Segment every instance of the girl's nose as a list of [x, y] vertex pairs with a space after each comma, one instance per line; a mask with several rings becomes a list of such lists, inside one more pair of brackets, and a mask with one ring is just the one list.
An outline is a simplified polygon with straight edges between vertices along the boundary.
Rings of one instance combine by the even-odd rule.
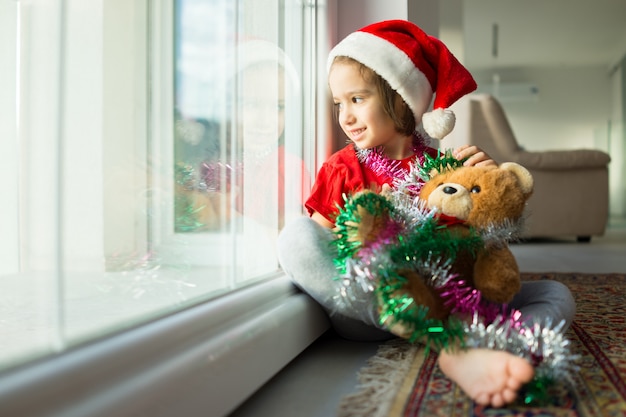
[[340, 113], [339, 118], [340, 116], [340, 123], [346, 125], [353, 123], [355, 119], [353, 113], [351, 112], [349, 107], [344, 107]]

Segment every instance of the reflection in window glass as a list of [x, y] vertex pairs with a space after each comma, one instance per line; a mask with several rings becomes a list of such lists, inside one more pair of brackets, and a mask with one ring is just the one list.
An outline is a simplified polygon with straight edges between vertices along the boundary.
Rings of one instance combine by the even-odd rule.
[[1, 90], [16, 94], [1, 96], [0, 133], [15, 140], [0, 140], [0, 184], [5, 192], [0, 215], [0, 369], [55, 351], [218, 296], [241, 286], [274, 276], [278, 269], [274, 244], [281, 227], [291, 217], [302, 215], [302, 202], [309, 189], [310, 173], [301, 158], [304, 148], [301, 73], [303, 62], [302, 7], [297, 0], [177, 0], [173, 2], [104, 2], [100, 6], [69, 2], [64, 8], [40, 2], [0, 2], [0, 25], [13, 38], [0, 40]]
[[[181, 0], [177, 3], [176, 94], [174, 151], [176, 180], [174, 226], [176, 233], [193, 233], [202, 236], [194, 241], [207, 247], [204, 258], [193, 261], [215, 266], [236, 265], [241, 269], [217, 268], [225, 274], [224, 282], [233, 277], [239, 282], [276, 271], [278, 267], [275, 251], [275, 240], [289, 210], [299, 212], [308, 177], [302, 158], [287, 150], [286, 141], [301, 141], [301, 137], [288, 138], [288, 124], [300, 124], [301, 100], [298, 75], [294, 62], [284, 50], [284, 26], [286, 8], [280, 8], [277, 0], [250, 1], [237, 3], [227, 0], [208, 2], [194, 0]], [[235, 247], [237, 251], [226, 253], [219, 248]], [[299, 186], [301, 190], [285, 190], [291, 184]], [[287, 194], [292, 203], [287, 205]], [[286, 181], [285, 175], [293, 177]]]

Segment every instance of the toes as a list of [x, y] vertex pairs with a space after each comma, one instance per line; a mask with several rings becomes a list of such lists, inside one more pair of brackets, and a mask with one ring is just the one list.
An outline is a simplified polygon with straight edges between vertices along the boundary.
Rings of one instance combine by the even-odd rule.
[[500, 393], [495, 393], [491, 398], [491, 406], [497, 408], [499, 408], [505, 405], [506, 403]]
[[513, 402], [516, 399], [517, 395], [517, 389], [514, 390], [510, 389], [504, 389], [502, 393], [502, 398], [505, 404], [509, 404]]
[[501, 392], [495, 393], [491, 398], [490, 405], [495, 408], [499, 408], [511, 403], [516, 399], [517, 395], [517, 390], [505, 389]]
[[[509, 369], [510, 375], [514, 378], [510, 378], [509, 382], [509, 386], [515, 389], [519, 389], [521, 385], [528, 382], [533, 378], [534, 374], [534, 370], [531, 364], [527, 360], [520, 358], [515, 358], [509, 362]], [[510, 385], [514, 384], [515, 386]]]
[[481, 393], [474, 398], [474, 402], [480, 405], [486, 406], [491, 404], [490, 397], [487, 393]]

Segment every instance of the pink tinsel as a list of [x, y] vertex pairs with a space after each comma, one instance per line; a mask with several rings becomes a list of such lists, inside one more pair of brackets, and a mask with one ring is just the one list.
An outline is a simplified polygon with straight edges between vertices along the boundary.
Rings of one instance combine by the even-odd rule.
[[[375, 173], [379, 176], [391, 179], [394, 186], [406, 179], [410, 172], [401, 166], [401, 161], [388, 158], [384, 153], [383, 146], [370, 149], [357, 149], [357, 153], [359, 160]], [[424, 139], [416, 133], [413, 137], [412, 148], [412, 152], [414, 156], [412, 164], [423, 165], [424, 157], [424, 153], [428, 148]], [[413, 195], [417, 195], [423, 184], [421, 181], [413, 183], [407, 187]]]
[[498, 304], [492, 303], [486, 300], [482, 299], [480, 291], [471, 287], [463, 280], [457, 280], [456, 276], [452, 276], [447, 282], [438, 289], [446, 307], [451, 308], [451, 312], [463, 315], [472, 315], [476, 313], [483, 318], [486, 322], [491, 323], [506, 307]]
[[391, 245], [397, 242], [398, 237], [401, 233], [402, 227], [398, 222], [391, 220], [385, 226], [378, 234], [376, 240], [362, 247], [357, 254], [358, 257], [367, 264], [367, 260], [374, 258], [375, 254], [380, 252], [383, 248]]

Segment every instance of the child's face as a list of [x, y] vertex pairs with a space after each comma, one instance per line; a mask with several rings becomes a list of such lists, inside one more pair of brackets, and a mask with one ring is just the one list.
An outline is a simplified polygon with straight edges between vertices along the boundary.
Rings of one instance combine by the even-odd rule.
[[282, 72], [275, 64], [267, 64], [250, 68], [243, 73], [241, 102], [242, 106], [242, 126], [241, 126], [245, 149], [253, 153], [262, 151], [268, 147], [277, 145], [278, 141], [284, 130], [285, 124], [285, 89]]
[[338, 111], [338, 122], [345, 133], [360, 149], [366, 149], [378, 146], [384, 146], [386, 151], [405, 142], [406, 138], [396, 130], [393, 120], [384, 111], [380, 95], [374, 83], [364, 79], [357, 65], [349, 62], [335, 62], [332, 67], [329, 76], [329, 84], [335, 105]]

